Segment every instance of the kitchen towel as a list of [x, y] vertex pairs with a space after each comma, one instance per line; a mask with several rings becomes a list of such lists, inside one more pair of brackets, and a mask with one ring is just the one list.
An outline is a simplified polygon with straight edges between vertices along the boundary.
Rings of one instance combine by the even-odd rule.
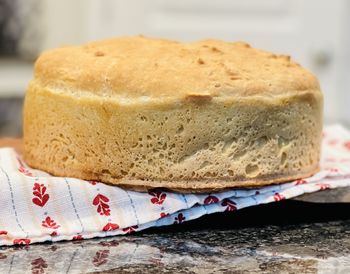
[[350, 186], [350, 132], [339, 125], [325, 127], [323, 137], [322, 148], [321, 171], [309, 178], [282, 184], [252, 189], [241, 189], [229, 190], [218, 193], [196, 194], [179, 194], [157, 189], [151, 190], [147, 193], [135, 192], [93, 181], [85, 181], [73, 178], [55, 177], [41, 171], [29, 168], [13, 148], [0, 148], [0, 245], [28, 244], [47, 241], [77, 240], [131, 233], [155, 226], [178, 225], [186, 221], [195, 219], [207, 214], [218, 212], [233, 211], [247, 207], [289, 199], [307, 193], [341, 187]]

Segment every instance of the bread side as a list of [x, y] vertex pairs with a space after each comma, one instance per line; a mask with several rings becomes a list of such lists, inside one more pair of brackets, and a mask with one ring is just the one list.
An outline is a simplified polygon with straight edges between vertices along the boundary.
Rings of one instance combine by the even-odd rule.
[[26, 97], [24, 111], [24, 125], [25, 159], [31, 166], [45, 170], [55, 175], [75, 177], [90, 180], [100, 180], [108, 183], [132, 187], [140, 190], [155, 187], [166, 187], [176, 190], [197, 191], [220, 190], [231, 187], [246, 187], [269, 184], [308, 176], [318, 171], [322, 123], [322, 96], [318, 90], [303, 91], [293, 95], [282, 91], [276, 97], [260, 96], [215, 98], [198, 95], [189, 96], [175, 102], [133, 100], [129, 98], [124, 100], [94, 95], [73, 96], [71, 91], [54, 90], [41, 85], [41, 81], [34, 81], [30, 84]]

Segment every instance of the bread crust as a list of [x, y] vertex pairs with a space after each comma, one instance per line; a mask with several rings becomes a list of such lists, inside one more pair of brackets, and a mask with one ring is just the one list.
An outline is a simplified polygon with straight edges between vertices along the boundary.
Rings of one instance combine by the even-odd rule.
[[319, 83], [313, 75], [285, 55], [278, 55], [250, 47], [248, 44], [240, 42], [231, 43], [212, 39], [189, 43], [180, 43], [175, 41], [137, 37], [124, 37], [94, 42], [80, 46], [69, 46], [50, 50], [43, 53], [38, 59], [35, 65], [35, 79], [40, 82], [41, 86], [56, 89], [61, 89], [76, 95], [87, 93], [108, 97], [134, 98], [147, 97], [152, 99], [173, 100], [182, 99], [193, 95], [211, 97], [242, 97], [254, 95], [272, 96], [284, 93], [296, 93], [300, 91], [319, 90]]
[[100, 181], [142, 191], [152, 188], [161, 187], [180, 192], [198, 192], [219, 191], [230, 188], [255, 187], [278, 183], [310, 176], [319, 170], [323, 100], [317, 79], [311, 74], [288, 58], [254, 49], [243, 43], [227, 43], [215, 40], [209, 40], [185, 44], [169, 41], [136, 37], [115, 39], [74, 47], [67, 47], [46, 52], [38, 60], [35, 67], [35, 76], [28, 87], [24, 107], [24, 158], [30, 166], [44, 170], [54, 175]]

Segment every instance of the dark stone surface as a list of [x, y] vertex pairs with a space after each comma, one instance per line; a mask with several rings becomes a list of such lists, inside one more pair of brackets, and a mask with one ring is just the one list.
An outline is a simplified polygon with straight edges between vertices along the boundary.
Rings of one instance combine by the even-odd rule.
[[11, 265], [11, 273], [30, 273], [34, 270], [42, 270], [34, 273], [350, 273], [350, 204], [319, 204], [294, 201], [286, 201], [278, 203], [249, 208], [235, 212], [206, 216], [198, 220], [175, 226], [151, 229], [137, 234], [127, 236], [48, 244], [36, 244], [25, 247], [0, 248], [0, 273], [8, 273]]

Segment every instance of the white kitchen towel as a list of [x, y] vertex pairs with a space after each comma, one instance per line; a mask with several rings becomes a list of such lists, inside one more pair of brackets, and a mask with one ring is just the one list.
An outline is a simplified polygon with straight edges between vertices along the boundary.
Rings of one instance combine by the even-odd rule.
[[321, 171], [310, 178], [282, 184], [252, 189], [242, 189], [230, 190], [219, 193], [195, 194], [181, 194], [155, 189], [146, 193], [135, 192], [93, 181], [89, 182], [72, 178], [55, 177], [41, 171], [29, 168], [16, 153], [13, 148], [0, 148], [0, 245], [27, 244], [48, 241], [75, 240], [124, 234], [142, 230], [150, 227], [180, 224], [185, 221], [192, 220], [211, 213], [238, 210], [246, 207], [274, 202], [321, 190], [350, 186], [350, 132], [338, 125], [325, 127], [323, 137]]

